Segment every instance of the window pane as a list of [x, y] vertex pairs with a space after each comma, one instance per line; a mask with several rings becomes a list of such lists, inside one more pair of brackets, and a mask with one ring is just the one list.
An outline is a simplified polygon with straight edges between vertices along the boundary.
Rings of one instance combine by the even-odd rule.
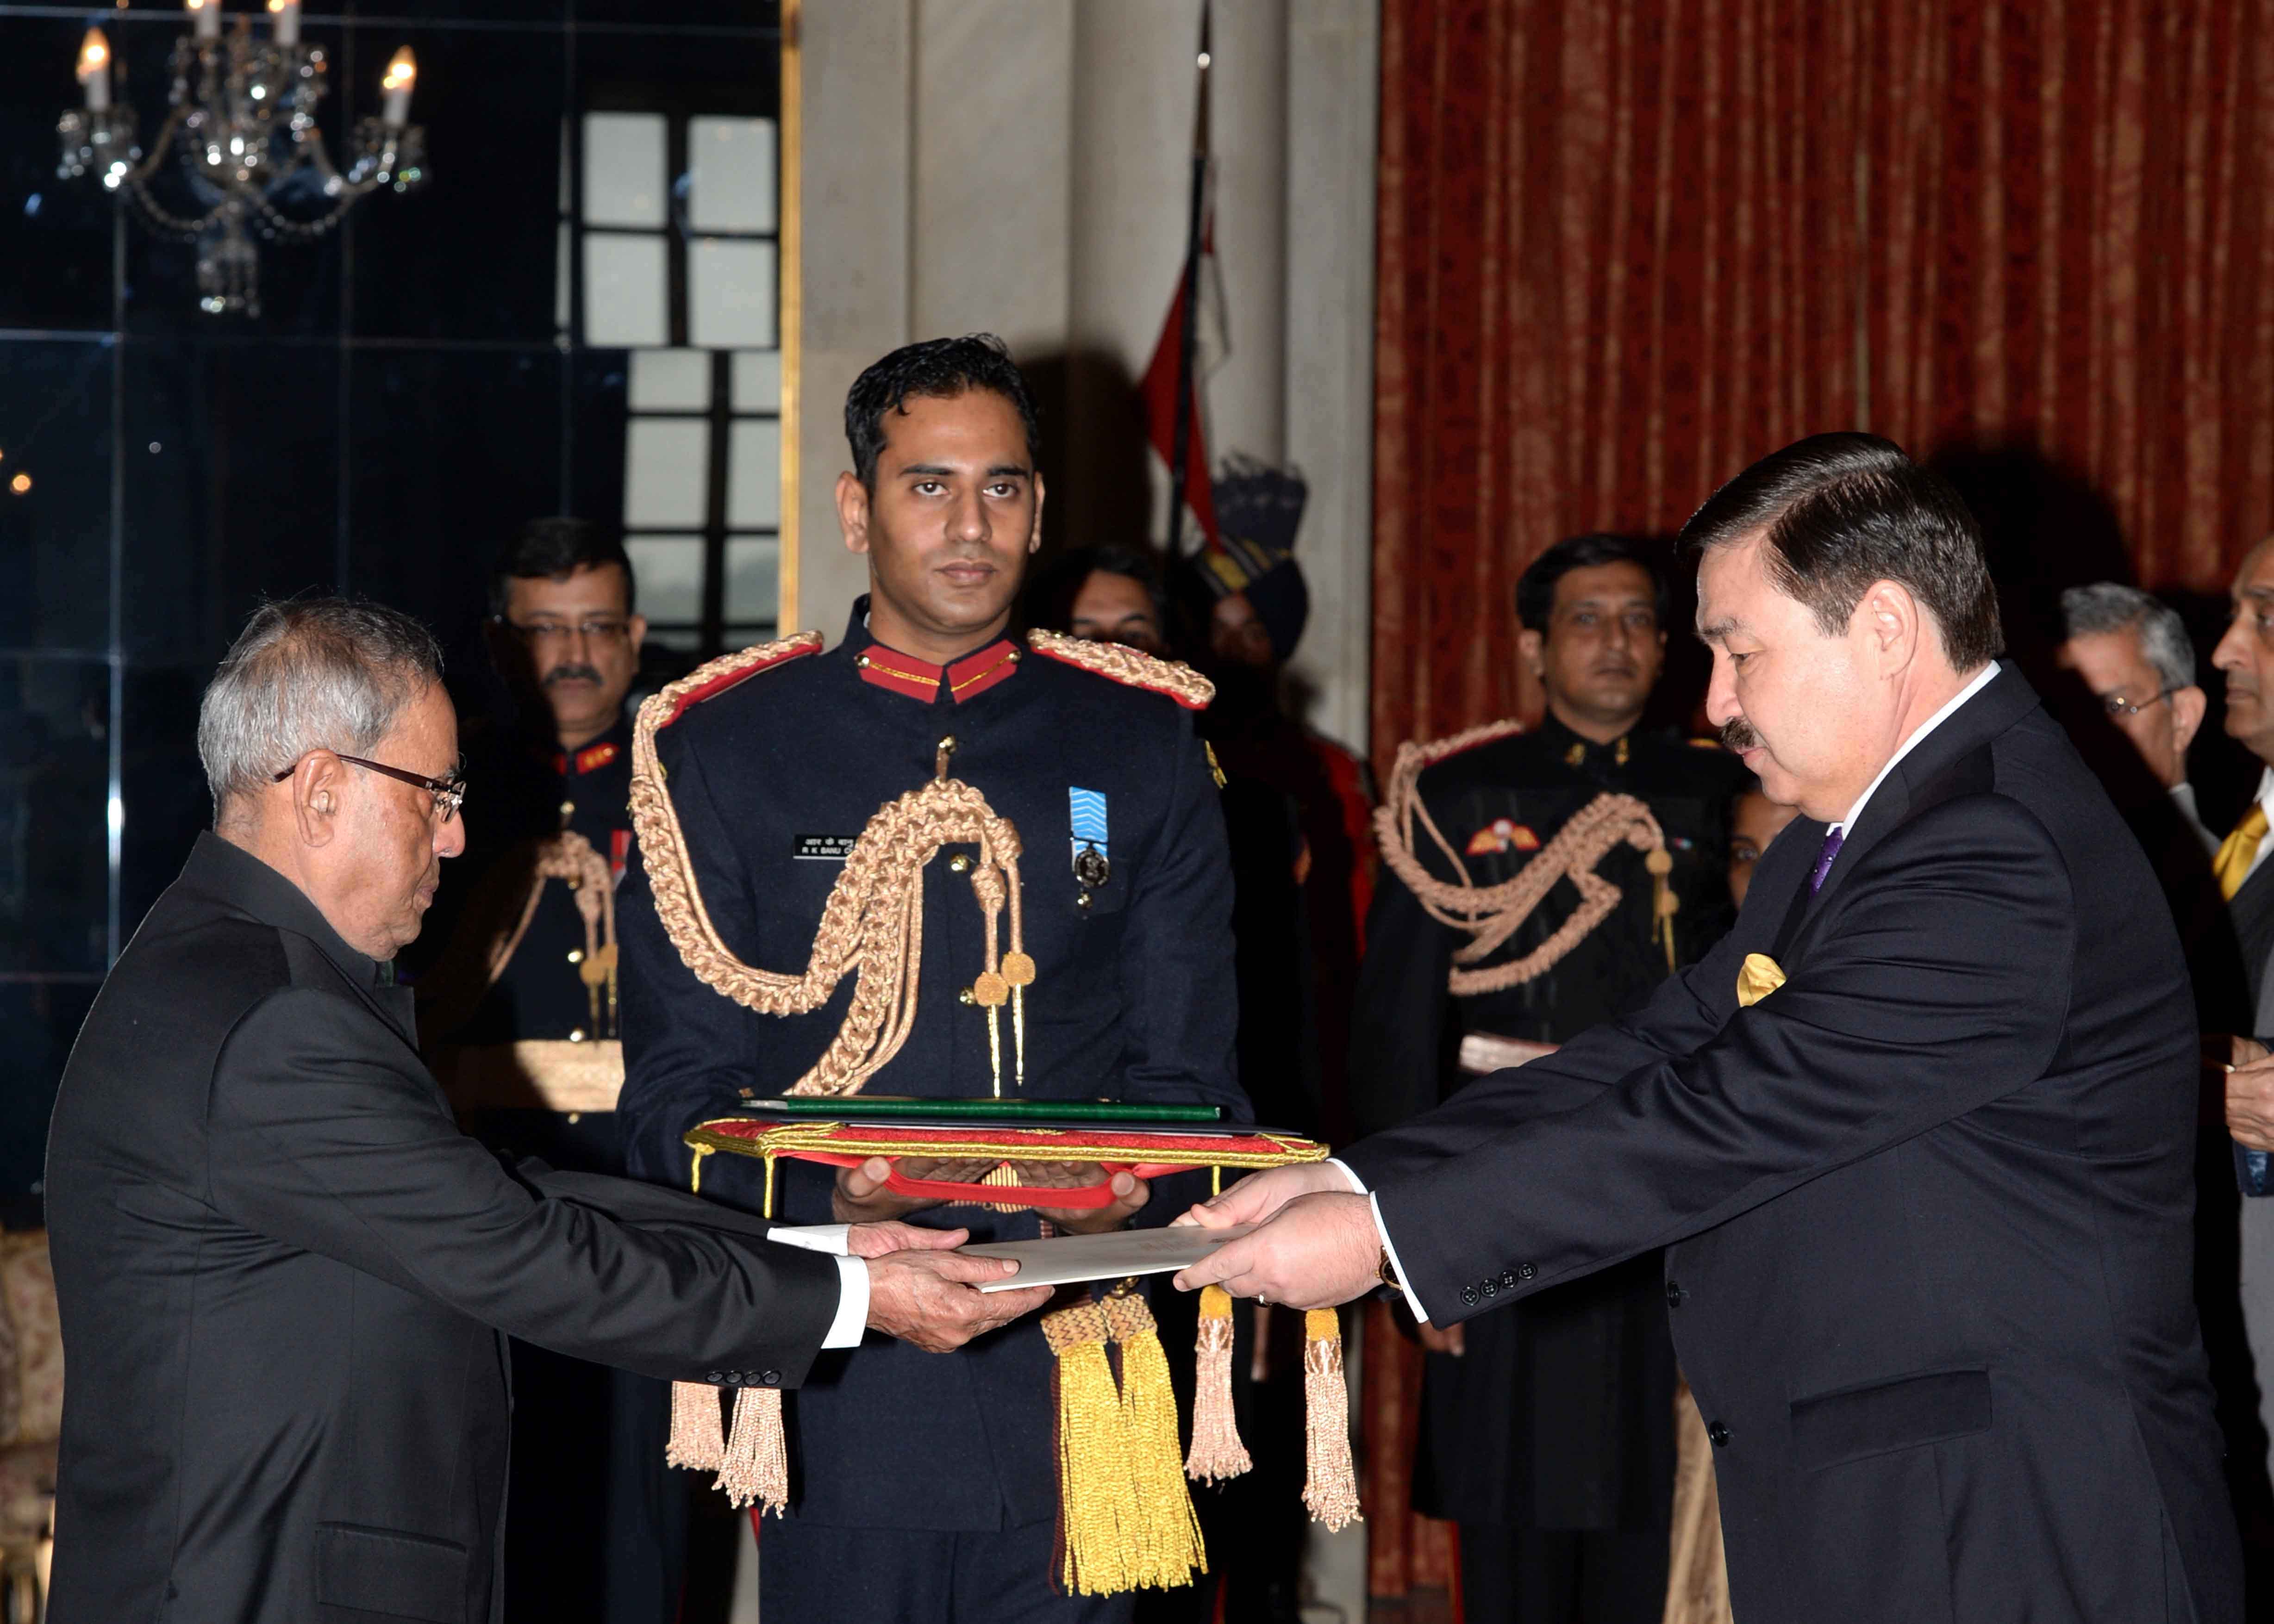
[[661, 228], [666, 222], [666, 125], [662, 114], [591, 113], [584, 115], [584, 222], [589, 225]]
[[699, 419], [633, 417], [628, 424], [625, 516], [627, 528], [699, 528], [705, 520], [708, 424]]
[[707, 410], [711, 405], [711, 357], [706, 352], [680, 349], [639, 350], [631, 357], [629, 387], [629, 404], [631, 410]]
[[779, 419], [737, 420], [732, 425], [731, 452], [728, 477], [727, 524], [732, 528], [775, 528], [779, 523], [780, 437]]
[[733, 620], [773, 620], [779, 613], [779, 540], [774, 537], [751, 538], [730, 537], [726, 545], [726, 616]]
[[663, 345], [668, 342], [667, 255], [663, 237], [589, 232], [585, 237], [585, 342], [595, 348], [627, 348]]
[[697, 239], [690, 244], [689, 258], [689, 315], [690, 341], [698, 346], [720, 349], [773, 349], [776, 345], [776, 246], [772, 241]]
[[746, 350], [734, 353], [732, 365], [733, 389], [733, 410], [741, 412], [776, 412], [780, 406], [780, 356], [779, 350]]
[[777, 171], [775, 125], [772, 119], [737, 117], [694, 117], [689, 124], [689, 219], [694, 229], [771, 234], [775, 231]]
[[651, 623], [647, 635], [646, 643], [692, 655], [699, 652], [701, 643], [700, 628], [694, 626], [658, 626]]
[[[703, 579], [703, 545], [697, 538], [627, 537], [625, 548], [635, 568], [638, 611], [651, 622], [693, 622], [700, 620]], [[677, 640], [666, 636], [666, 641], [677, 647]]]

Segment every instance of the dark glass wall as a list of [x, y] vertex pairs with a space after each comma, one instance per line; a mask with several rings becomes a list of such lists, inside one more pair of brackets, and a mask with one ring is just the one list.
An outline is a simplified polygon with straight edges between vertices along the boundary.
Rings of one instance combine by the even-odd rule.
[[[778, 6], [725, 0], [394, 0], [305, 15], [304, 37], [330, 55], [330, 91], [319, 118], [335, 156], [352, 122], [375, 113], [382, 65], [404, 43], [418, 60], [412, 120], [426, 128], [429, 180], [414, 193], [374, 193], [315, 243], [261, 244], [260, 318], [211, 317], [197, 308], [194, 250], [126, 214], [94, 179], [58, 180], [56, 117], [80, 99], [72, 70], [89, 21], [105, 28], [146, 138], [163, 119], [178, 4], [92, 11], [0, 4], [0, 1222], [31, 1221], [54, 1082], [101, 977], [211, 816], [192, 740], [198, 696], [216, 660], [259, 598], [311, 590], [356, 591], [420, 615], [443, 636], [462, 700], [480, 703], [485, 572], [499, 542], [530, 517], [561, 511], [620, 519], [625, 485], [626, 352], [584, 347], [575, 288], [561, 289], [563, 207], [574, 229], [576, 187], [563, 184], [583, 109], [636, 106], [770, 117], [779, 102]], [[258, 0], [223, 0], [231, 22]]]

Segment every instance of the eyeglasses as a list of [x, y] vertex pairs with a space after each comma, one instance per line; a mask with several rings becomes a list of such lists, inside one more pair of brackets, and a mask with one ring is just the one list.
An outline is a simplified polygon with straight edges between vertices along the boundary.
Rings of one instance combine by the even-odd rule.
[[2176, 688], [2166, 688], [2142, 703], [2134, 703], [2118, 694], [2106, 696], [2102, 702], [2105, 713], [2112, 718], [2127, 718], [2138, 716], [2155, 704], [2166, 699], [2176, 692]]
[[[433, 810], [439, 821], [446, 823], [457, 815], [465, 796], [468, 783], [463, 774], [455, 771], [440, 780], [366, 759], [334, 752], [339, 760], [425, 790], [432, 796]], [[297, 761], [274, 775], [271, 782], [281, 783], [290, 778], [300, 763]]]
[[496, 620], [533, 648], [564, 647], [574, 638], [581, 635], [587, 643], [611, 643], [621, 641], [629, 635], [629, 621], [624, 619], [590, 619], [573, 624], [556, 621], [516, 622], [500, 615]]

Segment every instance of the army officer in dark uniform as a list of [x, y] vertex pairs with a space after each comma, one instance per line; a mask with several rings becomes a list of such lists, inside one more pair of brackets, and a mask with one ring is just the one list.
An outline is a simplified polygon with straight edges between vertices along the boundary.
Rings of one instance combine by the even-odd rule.
[[[437, 907], [447, 952], [417, 978], [421, 1034], [429, 1059], [469, 1132], [511, 1161], [533, 1155], [561, 1169], [621, 1175], [624, 1161], [614, 1108], [621, 1077], [614, 891], [629, 855], [630, 731], [624, 710], [644, 633], [630, 562], [614, 535], [586, 521], [553, 516], [531, 522], [501, 553], [491, 578], [491, 654], [519, 704], [514, 725], [469, 737], [469, 777], [482, 786], [487, 814], [469, 823], [469, 846]], [[643, 1465], [663, 1434], [665, 1385], [516, 1342], [513, 1371], [521, 1432], [507, 1521], [508, 1617], [564, 1624], [666, 1624], [676, 1613], [684, 1516]]]
[[[1024, 948], [1035, 974], [1023, 990], [1023, 1085], [1016, 1021], [974, 994], [991, 971], [972, 873], [975, 848], [952, 845], [921, 870], [921, 961], [912, 1026], [902, 1047], [865, 1085], [871, 1095], [1206, 1102], [1246, 1116], [1234, 1073], [1231, 881], [1216, 785], [1193, 720], [1208, 687], [1192, 673], [1133, 650], [1009, 632], [1013, 604], [1041, 522], [1035, 413], [1024, 380], [997, 340], [972, 338], [920, 342], [885, 357], [855, 382], [845, 412], [854, 465], [836, 492], [847, 545], [868, 558], [871, 588], [828, 653], [810, 634], [697, 673], [656, 742], [670, 808], [715, 936], [742, 966], [794, 976], [804, 971], [845, 857], [882, 806], [945, 773], [975, 789], [1018, 831]], [[820, 1369], [787, 1405], [791, 1507], [763, 1529], [759, 1581], [764, 1617], [847, 1624], [1126, 1619], [1132, 1598], [1058, 1594], [1051, 1353], [1032, 1324], [945, 1357], [904, 1357], [876, 1339]], [[645, 831], [621, 900], [628, 1073], [621, 1112], [634, 1176], [687, 1187], [691, 1161], [681, 1135], [751, 1096], [784, 1094], [815, 1066], [846, 1021], [854, 980], [807, 1014], [766, 1015], [729, 999], [681, 959], [642, 868], [651, 841]], [[777, 1174], [775, 1216], [808, 1224], [892, 1214], [1008, 1240], [1039, 1234], [1036, 1213], [929, 1205], [885, 1189], [883, 1162], [841, 1170], [785, 1162]], [[1040, 1209], [1063, 1230], [1164, 1221], [1182, 1207], [1122, 1172], [1102, 1210]], [[754, 1209], [763, 1201], [759, 1163], [717, 1154], [703, 1164], [702, 1193]], [[1063, 1182], [1096, 1183], [1096, 1168], [1070, 1168]]]
[[[1573, 816], [1607, 792], [1646, 802], [1664, 832], [1674, 911], [1668, 919], [1644, 852], [1619, 844], [1595, 868], [1620, 891], [1617, 907], [1540, 975], [1504, 989], [1456, 998], [1448, 992], [1454, 954], [1470, 937], [1432, 916], [1387, 865], [1371, 911], [1353, 1020], [1352, 1086], [1359, 1132], [1375, 1133], [1428, 1109], [1461, 1085], [1460, 1041], [1470, 1034], [1554, 1045], [1638, 1004], [1673, 968], [1696, 960], [1728, 927], [1727, 808], [1749, 775], [1717, 746], [1638, 726], [1663, 665], [1665, 587], [1653, 565], [1625, 538], [1587, 535], [1557, 544], [1532, 564], [1517, 584], [1521, 653], [1545, 687], [1547, 713], [1539, 728], [1487, 737], [1427, 765], [1415, 784], [1419, 807], [1479, 889], [1514, 878]], [[1659, 1253], [1655, 1252], [1442, 1335], [1430, 1327], [1416, 1508], [1459, 1522], [1465, 1606], [1474, 1624], [1657, 1621], [1665, 1600], [1675, 1380]], [[1505, 964], [1540, 948], [1579, 902], [1569, 880], [1559, 880], [1480, 969]], [[1412, 854], [1440, 882], [1461, 878], [1433, 838], [1414, 838]]]

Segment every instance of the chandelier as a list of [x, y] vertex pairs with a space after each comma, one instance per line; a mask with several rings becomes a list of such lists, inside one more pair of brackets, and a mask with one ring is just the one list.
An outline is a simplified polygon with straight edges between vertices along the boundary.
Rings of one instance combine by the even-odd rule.
[[[220, 0], [184, 0], [192, 27], [174, 45], [169, 114], [146, 154], [137, 142], [133, 109], [114, 102], [114, 55], [101, 27], [87, 30], [76, 68], [85, 102], [60, 119], [61, 176], [68, 180], [92, 173], [159, 233], [197, 244], [199, 307], [212, 314], [260, 315], [257, 236], [269, 241], [306, 242], [330, 231], [360, 197], [384, 186], [403, 192], [424, 182], [425, 131], [406, 122], [417, 67], [408, 47], [396, 51], [383, 76], [380, 115], [359, 121], [348, 142], [345, 170], [335, 167], [316, 124], [315, 111], [327, 89], [328, 59], [323, 50], [300, 42], [300, 0], [267, 0], [272, 34], [258, 41], [245, 13], [224, 38]], [[177, 213], [160, 199], [149, 183], [171, 156], [183, 176], [195, 212]]]

